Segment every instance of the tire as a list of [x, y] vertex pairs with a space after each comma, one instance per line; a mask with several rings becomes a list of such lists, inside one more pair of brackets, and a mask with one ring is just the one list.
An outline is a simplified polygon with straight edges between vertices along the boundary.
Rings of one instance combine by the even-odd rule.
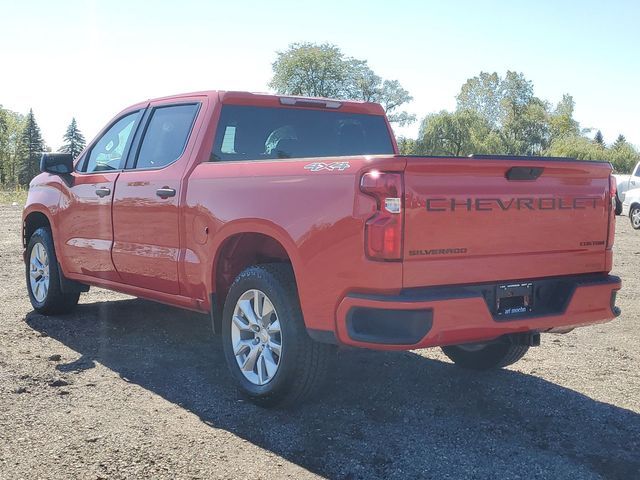
[[616, 192], [615, 201], [615, 215], [621, 215], [623, 209], [623, 205], [619, 198], [617, 193]]
[[[231, 373], [238, 384], [241, 392], [256, 404], [267, 407], [278, 406], [296, 406], [308, 398], [316, 396], [327, 378], [335, 357], [336, 346], [315, 342], [308, 336], [300, 307], [293, 271], [288, 264], [263, 264], [247, 268], [235, 279], [226, 298], [222, 320], [222, 338], [226, 362]], [[251, 323], [252, 311], [254, 316]]]
[[636, 229], [636, 230], [640, 229], [640, 205], [633, 205], [630, 210], [629, 215], [630, 220], [632, 228]]
[[78, 304], [80, 292], [62, 293], [60, 273], [51, 233], [48, 228], [41, 227], [37, 229], [32, 235], [27, 245], [25, 266], [27, 291], [34, 310], [45, 315], [63, 314], [72, 312]]
[[507, 339], [502, 338], [495, 341], [484, 344], [472, 344], [445, 346], [441, 349], [447, 357], [453, 361], [456, 365], [466, 369], [477, 370], [487, 370], [505, 367], [518, 361], [526, 354], [529, 349], [529, 345], [517, 345], [512, 343]]

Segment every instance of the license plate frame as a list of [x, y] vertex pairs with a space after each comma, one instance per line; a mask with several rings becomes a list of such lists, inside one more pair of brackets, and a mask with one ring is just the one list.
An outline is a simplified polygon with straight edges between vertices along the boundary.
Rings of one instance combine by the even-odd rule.
[[534, 286], [533, 282], [513, 282], [515, 283], [502, 284], [496, 285], [495, 296], [495, 309], [497, 317], [508, 317], [531, 314], [534, 310]]

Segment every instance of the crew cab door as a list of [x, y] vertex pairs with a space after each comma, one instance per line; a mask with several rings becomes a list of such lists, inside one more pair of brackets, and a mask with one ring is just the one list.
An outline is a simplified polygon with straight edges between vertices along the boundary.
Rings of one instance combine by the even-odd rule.
[[59, 259], [66, 273], [76, 273], [113, 281], [120, 280], [111, 259], [111, 249], [113, 241], [112, 210], [112, 200], [116, 182], [126, 158], [143, 111], [139, 109], [124, 113], [111, 123], [86, 151], [76, 164], [76, 171], [72, 173], [68, 186], [68, 193], [61, 204], [58, 214], [58, 231], [61, 238], [58, 246], [60, 250]]
[[192, 133], [203, 99], [198, 97], [169, 101], [152, 102], [147, 110], [127, 161], [126, 167], [116, 182], [113, 204], [113, 219], [114, 237], [112, 259], [123, 283], [169, 294], [179, 294], [178, 265], [180, 246], [179, 223], [179, 210], [183, 176], [188, 165], [194, 137]]

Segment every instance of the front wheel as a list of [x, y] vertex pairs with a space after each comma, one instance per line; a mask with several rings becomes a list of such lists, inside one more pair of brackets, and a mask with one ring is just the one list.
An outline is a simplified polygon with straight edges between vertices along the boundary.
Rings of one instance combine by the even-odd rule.
[[29, 241], [26, 253], [26, 282], [30, 300], [35, 311], [47, 315], [70, 313], [77, 305], [80, 293], [76, 292], [64, 293], [61, 288], [60, 275], [58, 264], [51, 233], [48, 228], [39, 228], [32, 235]]
[[222, 326], [222, 338], [226, 362], [241, 391], [255, 403], [265, 406], [291, 406], [299, 403], [317, 393], [328, 375], [335, 353], [335, 346], [315, 342], [307, 334], [303, 319], [292, 268], [285, 264], [265, 264], [249, 267], [238, 276], [232, 285], [225, 301]]
[[455, 364], [463, 368], [475, 370], [486, 370], [505, 367], [519, 361], [527, 352], [530, 346], [526, 345], [513, 344], [506, 339], [502, 338], [491, 342], [455, 345], [447, 346], [442, 347], [442, 350], [448, 358], [452, 360]]
[[640, 205], [634, 205], [631, 209], [629, 215], [632, 227], [637, 230], [640, 229]]

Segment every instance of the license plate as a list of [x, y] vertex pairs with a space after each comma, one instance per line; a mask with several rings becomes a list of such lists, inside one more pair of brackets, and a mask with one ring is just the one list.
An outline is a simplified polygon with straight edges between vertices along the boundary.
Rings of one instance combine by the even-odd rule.
[[496, 288], [496, 314], [499, 316], [507, 316], [527, 314], [533, 310], [533, 282], [518, 283], [498, 285]]

